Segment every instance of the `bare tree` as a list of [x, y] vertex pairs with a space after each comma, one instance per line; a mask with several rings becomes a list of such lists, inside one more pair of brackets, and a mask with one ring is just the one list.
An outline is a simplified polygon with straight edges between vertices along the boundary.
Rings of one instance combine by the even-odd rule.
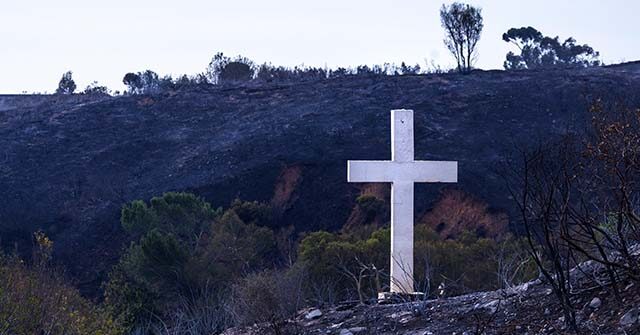
[[[606, 107], [599, 101], [592, 108], [593, 130], [585, 142], [568, 137], [559, 143], [553, 143], [523, 154], [522, 165], [515, 174], [518, 186], [512, 189], [512, 194], [517, 201], [533, 258], [543, 277], [551, 286], [562, 305], [566, 322], [576, 331], [575, 312], [571, 299], [574, 294], [578, 274], [583, 274], [582, 280], [589, 280], [599, 286], [607, 285], [611, 287], [616, 298], [621, 301], [618, 285], [621, 277], [640, 280], [637, 246], [640, 241], [640, 221], [638, 201], [638, 194], [640, 179], [640, 110], [632, 110], [614, 105]], [[588, 259], [593, 264], [587, 272], [580, 263]]]
[[519, 284], [523, 274], [533, 261], [525, 245], [520, 245], [519, 240], [512, 240], [513, 246], [509, 249], [509, 241], [506, 240], [498, 245], [498, 249], [496, 254], [497, 276], [502, 289], [512, 289], [515, 285]]
[[353, 283], [358, 295], [358, 300], [360, 304], [364, 305], [368, 295], [367, 292], [367, 287], [371, 286], [377, 293], [382, 292], [381, 276], [384, 276], [384, 272], [372, 263], [364, 263], [357, 255], [352, 259], [344, 259], [339, 253], [336, 266], [339, 272]]
[[483, 19], [481, 13], [481, 9], [467, 4], [455, 2], [448, 6], [443, 4], [440, 10], [441, 25], [445, 30], [445, 36], [444, 43], [456, 59], [459, 72], [464, 73], [470, 72], [472, 65], [475, 61], [476, 57], [476, 47], [480, 37], [483, 27]]
[[573, 251], [562, 237], [562, 229], [567, 226], [569, 197], [571, 186], [571, 180], [567, 180], [565, 172], [570, 170], [567, 160], [570, 154], [567, 150], [567, 146], [552, 146], [539, 148], [529, 153], [522, 153], [522, 167], [516, 175], [516, 188], [511, 192], [517, 203], [530, 249], [530, 253], [544, 279], [548, 282], [559, 301], [562, 308], [566, 323], [572, 330], [577, 331], [574, 307], [571, 300], [570, 283], [570, 269], [575, 265]]

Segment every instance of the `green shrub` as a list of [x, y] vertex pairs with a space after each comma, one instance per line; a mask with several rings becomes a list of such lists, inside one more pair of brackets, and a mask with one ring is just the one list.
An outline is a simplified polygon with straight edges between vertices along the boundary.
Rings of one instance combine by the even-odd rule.
[[273, 227], [275, 223], [273, 210], [268, 204], [255, 201], [243, 201], [236, 199], [231, 203], [230, 209], [233, 210], [244, 223], [253, 224], [260, 226]]
[[114, 318], [120, 321], [130, 330], [150, 322], [155, 322], [158, 317], [169, 322], [178, 310], [188, 310], [204, 292], [215, 292], [220, 295], [218, 302], [222, 301], [234, 280], [250, 273], [272, 267], [277, 256], [276, 240], [273, 232], [268, 228], [243, 221], [236, 211], [241, 212], [246, 219], [256, 222], [261, 220], [261, 205], [238, 202], [237, 207], [224, 212], [212, 209], [209, 203], [191, 193], [168, 193], [152, 199], [149, 204], [139, 200], [123, 206], [121, 223], [134, 238], [139, 236], [139, 240], [133, 242], [120, 259], [119, 263], [110, 274], [110, 278], [105, 287], [106, 302]]
[[124, 206], [121, 212], [121, 223], [125, 230], [137, 236], [147, 233], [153, 229], [157, 229], [161, 232], [174, 234], [177, 238], [186, 243], [192, 245], [209, 229], [211, 225], [221, 214], [221, 209], [213, 209], [209, 203], [191, 193], [181, 193], [169, 192], [160, 197], [155, 197], [150, 200], [149, 205], [140, 199]]
[[[478, 238], [474, 233], [468, 232], [463, 233], [456, 239], [443, 239], [426, 225], [416, 225], [414, 235], [414, 267], [415, 289], [434, 295], [436, 291], [436, 287], [442, 283], [447, 287], [445, 295], [454, 295], [473, 291], [497, 289], [531, 279], [537, 274], [535, 267], [527, 252], [523, 241], [509, 236], [502, 241], [485, 238]], [[352, 234], [334, 234], [326, 232], [317, 232], [309, 234], [300, 242], [298, 262], [308, 267], [308, 275], [307, 296], [320, 303], [325, 303], [326, 296], [334, 296], [338, 300], [359, 298], [362, 302], [375, 298], [377, 292], [388, 288], [390, 228], [383, 228], [375, 231], [365, 238], [360, 238]]]
[[381, 200], [374, 196], [368, 195], [362, 195], [356, 198], [356, 202], [361, 209], [366, 213], [367, 217], [371, 218], [384, 211], [385, 204], [383, 200]]
[[334, 297], [339, 300], [350, 299], [357, 299], [363, 302], [375, 296], [378, 290], [382, 290], [381, 283], [381, 276], [388, 265], [390, 241], [389, 236], [389, 229], [381, 229], [374, 232], [366, 239], [359, 239], [347, 234], [338, 235], [326, 232], [315, 232], [308, 235], [300, 242], [299, 251], [299, 263], [305, 265], [308, 270], [308, 276], [307, 295], [319, 304], [326, 303], [327, 297]]

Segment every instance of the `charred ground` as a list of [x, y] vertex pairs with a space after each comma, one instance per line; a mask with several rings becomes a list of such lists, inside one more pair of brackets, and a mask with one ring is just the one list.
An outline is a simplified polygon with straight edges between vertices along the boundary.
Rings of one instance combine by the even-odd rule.
[[[217, 206], [226, 206], [235, 198], [270, 202], [279, 211], [279, 225], [293, 225], [300, 231], [339, 229], [349, 219], [362, 186], [346, 183], [346, 159], [382, 160], [390, 157], [389, 110], [396, 108], [415, 109], [416, 159], [459, 160], [459, 188], [488, 202], [495, 210], [511, 213], [513, 204], [500, 173], [500, 165], [516, 147], [524, 147], [570, 133], [582, 134], [589, 121], [588, 107], [595, 99], [637, 105], [640, 86], [640, 66], [634, 63], [602, 68], [543, 71], [478, 71], [469, 75], [447, 74], [442, 75], [347, 77], [320, 81], [282, 84], [270, 83], [233, 87], [211, 87], [152, 95], [117, 96], [0, 96], [0, 225], [0, 237], [5, 248], [30, 248], [30, 233], [41, 228], [54, 240], [57, 258], [64, 261], [83, 289], [90, 291], [97, 286], [126, 243], [118, 221], [121, 205], [135, 199], [147, 199], [167, 191], [187, 190], [203, 196]], [[431, 207], [441, 187], [420, 185], [416, 187], [417, 218]]]

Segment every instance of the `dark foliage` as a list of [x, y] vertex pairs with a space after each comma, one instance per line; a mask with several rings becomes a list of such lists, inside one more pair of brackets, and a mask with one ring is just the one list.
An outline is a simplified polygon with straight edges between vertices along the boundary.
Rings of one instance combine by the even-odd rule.
[[[261, 217], [249, 210], [241, 211], [249, 222], [243, 222], [233, 208], [224, 212], [220, 209], [215, 210], [200, 198], [188, 193], [168, 193], [160, 197], [153, 198], [148, 204], [143, 201], [134, 201], [123, 208], [121, 220], [124, 228], [134, 236], [140, 236], [139, 240], [132, 243], [110, 275], [110, 280], [106, 286], [106, 302], [115, 319], [119, 320], [127, 329], [134, 329], [149, 323], [155, 323], [157, 316], [169, 323], [176, 311], [186, 306], [190, 309], [200, 304], [204, 296], [212, 308], [222, 307], [226, 294], [235, 280], [247, 274], [272, 267], [278, 255], [274, 233], [267, 228], [259, 227], [254, 223]], [[254, 203], [244, 204], [238, 201], [234, 205], [236, 209], [262, 208]], [[221, 317], [208, 331], [220, 331], [226, 319]]]
[[176, 84], [170, 76], [165, 76], [161, 78], [153, 71], [147, 70], [143, 72], [133, 73], [128, 73], [123, 77], [123, 82], [128, 88], [129, 94], [156, 94], [175, 89]]
[[207, 75], [210, 81], [215, 84], [226, 84], [246, 82], [253, 78], [255, 65], [252, 61], [245, 57], [239, 56], [232, 58], [225, 56], [222, 52], [215, 54], [208, 66], [207, 71]]
[[141, 78], [139, 74], [133, 73], [128, 73], [124, 76], [123, 81], [123, 83], [128, 87], [129, 93], [135, 93], [141, 91], [143, 83]]
[[96, 95], [109, 95], [110, 91], [106, 86], [97, 85], [99, 84], [95, 81], [88, 85], [83, 92], [83, 94]]
[[58, 87], [56, 90], [56, 94], [73, 94], [76, 89], [76, 85], [73, 79], [72, 78], [72, 71], [68, 71], [62, 75], [62, 77], [59, 82]]
[[601, 64], [598, 59], [599, 53], [586, 44], [582, 45], [576, 44], [576, 40], [571, 37], [560, 43], [559, 37], [552, 38], [545, 36], [540, 32], [534, 28], [530, 27], [512, 28], [502, 35], [504, 41], [509, 42], [517, 46], [520, 51], [519, 55], [509, 52], [504, 63], [505, 70], [530, 69], [563, 66], [575, 66], [582, 67], [597, 66]]

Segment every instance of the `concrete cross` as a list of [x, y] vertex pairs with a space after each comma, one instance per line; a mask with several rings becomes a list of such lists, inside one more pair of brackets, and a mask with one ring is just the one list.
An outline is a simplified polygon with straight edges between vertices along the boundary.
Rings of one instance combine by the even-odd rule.
[[400, 293], [414, 293], [413, 267], [414, 221], [414, 182], [435, 183], [440, 182], [453, 183], [457, 182], [457, 161], [414, 161], [414, 150], [413, 110], [391, 110], [391, 133], [392, 155], [391, 161], [348, 161], [348, 182], [380, 182], [391, 183], [391, 243], [390, 286], [391, 292]]

